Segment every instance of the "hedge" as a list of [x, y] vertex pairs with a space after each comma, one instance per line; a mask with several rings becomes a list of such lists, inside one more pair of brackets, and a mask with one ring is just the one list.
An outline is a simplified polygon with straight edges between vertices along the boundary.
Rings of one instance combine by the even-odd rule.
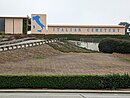
[[130, 86], [130, 76], [126, 74], [122, 75], [121, 75], [115, 74], [117, 75], [101, 75], [103, 76], [95, 75], [74, 75], [56, 76], [35, 76], [31, 75], [23, 76], [19, 76], [1, 75], [0, 78], [0, 88], [2, 89], [6, 89], [6, 88], [10, 89], [15, 88], [40, 88], [57, 89], [112, 89], [125, 88], [129, 88]]
[[126, 40], [116, 39], [108, 38], [104, 38], [106, 39], [101, 40], [99, 44], [99, 51], [106, 53], [114, 53], [112, 52], [121, 53], [130, 53], [130, 41]]
[[123, 39], [130, 40], [130, 36], [126, 35], [84, 35], [80, 34], [82, 35], [78, 34], [46, 34], [48, 35], [42, 34], [30, 34], [32, 35], [27, 35], [30, 36], [40, 38], [50, 39], [61, 38], [67, 38], [69, 40], [75, 40], [80, 41], [81, 38], [85, 38], [83, 39], [88, 38], [92, 38], [92, 39], [96, 38], [101, 39], [109, 37], [112, 38]]

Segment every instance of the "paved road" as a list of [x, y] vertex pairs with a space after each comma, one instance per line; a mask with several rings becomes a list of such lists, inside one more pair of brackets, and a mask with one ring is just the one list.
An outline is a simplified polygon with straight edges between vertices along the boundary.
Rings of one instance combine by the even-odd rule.
[[100, 94], [102, 93], [96, 94], [82, 93], [0, 93], [0, 98], [130, 98], [130, 95], [128, 94], [124, 95], [126, 94], [122, 95], [124, 94]]

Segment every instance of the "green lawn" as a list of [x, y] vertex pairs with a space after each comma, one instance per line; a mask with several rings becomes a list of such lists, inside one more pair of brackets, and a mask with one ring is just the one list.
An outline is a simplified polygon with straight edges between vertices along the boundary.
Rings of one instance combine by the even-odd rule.
[[24, 34], [20, 35], [14, 35], [2, 34], [1, 36], [0, 34], [0, 38], [5, 38], [11, 36], [13, 36], [17, 38], [24, 37], [24, 36], [27, 37], [34, 37], [41, 38], [50, 39], [61, 38], [66, 39], [67, 38], [69, 40], [81, 40], [81, 38], [96, 38], [100, 39], [110, 37], [108, 38], [112, 38], [123, 39], [130, 40], [130, 36], [128, 35], [80, 35], [76, 34], [78, 35], [74, 34], [51, 34], [47, 35], [43, 34], [36, 34], [22, 35]]
[[77, 46], [66, 41], [61, 41], [63, 42], [58, 41], [60, 42], [52, 43], [47, 44], [57, 50], [58, 50], [62, 52], [69, 53], [69, 52], [82, 53], [92, 53], [96, 51], [93, 51], [83, 48]]

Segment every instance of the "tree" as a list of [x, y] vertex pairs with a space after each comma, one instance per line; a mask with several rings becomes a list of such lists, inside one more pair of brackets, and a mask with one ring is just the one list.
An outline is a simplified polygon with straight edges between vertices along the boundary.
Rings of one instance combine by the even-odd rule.
[[126, 34], [129, 34], [129, 32], [127, 32], [127, 29], [129, 29], [130, 25], [128, 22], [121, 22], [117, 25], [120, 25], [125, 26], [125, 30]]

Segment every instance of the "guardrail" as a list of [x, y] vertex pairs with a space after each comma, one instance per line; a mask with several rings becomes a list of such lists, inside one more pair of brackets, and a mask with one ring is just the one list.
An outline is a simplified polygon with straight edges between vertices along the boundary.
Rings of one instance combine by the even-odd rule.
[[14, 40], [2, 42], [0, 42], [0, 45], [5, 45], [15, 43], [24, 41], [29, 40], [35, 39], [35, 37], [26, 37], [28, 38], [23, 38]]
[[57, 40], [45, 40], [41, 41], [32, 42], [24, 43], [19, 43], [7, 45], [0, 46], [0, 52], [4, 51], [8, 51], [11, 50], [24, 48], [37, 46], [42, 45], [48, 43], [57, 42]]

